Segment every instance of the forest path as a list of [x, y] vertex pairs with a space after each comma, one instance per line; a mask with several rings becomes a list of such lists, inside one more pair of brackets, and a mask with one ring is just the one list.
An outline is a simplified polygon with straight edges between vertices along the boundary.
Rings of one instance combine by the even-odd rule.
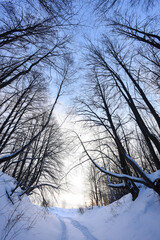
[[87, 227], [81, 224], [77, 221], [73, 219], [70, 217], [59, 217], [58, 215], [58, 218], [61, 224], [62, 231], [61, 238], [60, 240], [93, 240], [99, 240], [93, 236], [89, 231]]
[[62, 231], [61, 230], [62, 234], [61, 235], [61, 239], [59, 240], [68, 240], [67, 231], [66, 225], [64, 221], [60, 218], [58, 217], [59, 220], [61, 225]]

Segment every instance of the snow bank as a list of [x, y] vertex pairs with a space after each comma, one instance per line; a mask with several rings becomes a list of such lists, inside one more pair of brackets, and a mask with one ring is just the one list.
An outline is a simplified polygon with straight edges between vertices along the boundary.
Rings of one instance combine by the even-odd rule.
[[4, 174], [0, 173], [0, 240], [14, 240], [12, 239], [20, 240], [72, 240], [115, 240], [119, 239], [126, 240], [139, 240], [143, 239], [148, 240], [160, 240], [160, 229], [159, 225], [160, 219], [160, 197], [150, 189], [142, 188], [138, 198], [133, 202], [130, 194], [129, 194], [117, 201], [105, 207], [96, 207], [91, 210], [86, 210], [84, 214], [80, 214], [77, 209], [48, 208], [49, 212], [48, 212], [42, 208], [35, 206], [30, 202], [27, 196], [19, 197], [19, 193], [22, 189], [17, 189], [17, 191], [12, 197], [12, 202], [7, 196], [6, 192], [10, 193], [14, 186], [14, 179]]
[[99, 208], [92, 211], [88, 211], [81, 215], [73, 216], [80, 224], [86, 226], [91, 233], [99, 240], [115, 240], [120, 239], [127, 240], [131, 239], [132, 240], [138, 240], [142, 239], [149, 240], [160, 240], [160, 229], [159, 225], [160, 221], [160, 197], [154, 192], [150, 189], [143, 189], [140, 193], [139, 197], [133, 202], [130, 194], [113, 203], [108, 206]]
[[[83, 214], [78, 213], [78, 209], [70, 209], [49, 208], [50, 211], [61, 219], [68, 227], [69, 223], [78, 228], [84, 236], [87, 230], [93, 237], [87, 238], [87, 233], [85, 239], [110, 240], [115, 240], [119, 239], [126, 240], [138, 240], [142, 239], [149, 240], [160, 240], [160, 229], [159, 225], [160, 219], [160, 197], [152, 189], [148, 189], [142, 188], [138, 198], [133, 203], [131, 193], [125, 196], [119, 200], [105, 207], [96, 207], [92, 210], [85, 210]], [[75, 238], [75, 240], [84, 238]], [[69, 231], [68, 235], [69, 237], [70, 233]]]
[[59, 239], [61, 228], [59, 221], [53, 214], [47, 212], [43, 209], [33, 205], [30, 201], [28, 197], [24, 195], [20, 200], [19, 196], [19, 192], [22, 191], [18, 188], [16, 192], [12, 197], [12, 201], [14, 202], [14, 206], [8, 198], [6, 192], [6, 190], [9, 194], [14, 187], [14, 179], [10, 177], [5, 174], [0, 173], [0, 231], [0, 239], [3, 240], [34, 240], [55, 240]]

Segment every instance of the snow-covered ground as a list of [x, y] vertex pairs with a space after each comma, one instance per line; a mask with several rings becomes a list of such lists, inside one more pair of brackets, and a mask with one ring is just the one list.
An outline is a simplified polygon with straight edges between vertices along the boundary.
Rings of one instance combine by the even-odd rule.
[[20, 189], [17, 190], [17, 193], [12, 196], [12, 200], [14, 204], [8, 199], [6, 192], [10, 192], [14, 185], [14, 180], [6, 175], [1, 173], [0, 174], [0, 239], [3, 240], [45, 240], [113, 240], [144, 240], [160, 240], [160, 229], [159, 225], [160, 221], [160, 197], [150, 189], [142, 189], [138, 198], [133, 203], [131, 199], [131, 195], [128, 195], [113, 203], [105, 207], [96, 207], [92, 210], [85, 210], [82, 215], [77, 209], [70, 209], [50, 208], [46, 210], [31, 204], [27, 196], [23, 196], [23, 198], [19, 198], [19, 193]]

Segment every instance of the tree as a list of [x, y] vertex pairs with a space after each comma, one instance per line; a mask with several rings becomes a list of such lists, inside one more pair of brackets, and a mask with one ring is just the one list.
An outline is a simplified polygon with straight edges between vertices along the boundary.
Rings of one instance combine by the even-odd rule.
[[[138, 23], [134, 27], [131, 21], [122, 17], [118, 22], [118, 18], [109, 19], [107, 23], [111, 29], [110, 34], [114, 33], [113, 37], [108, 37], [109, 34], [104, 32], [98, 47], [90, 41], [88, 45], [87, 61], [89, 74], [86, 86], [88, 89], [88, 95], [78, 100], [80, 104], [78, 111], [83, 117], [85, 121], [89, 122], [91, 128], [98, 128], [100, 133], [93, 141], [98, 143], [95, 147], [90, 144], [90, 148], [80, 140], [87, 158], [91, 160], [95, 167], [108, 176], [111, 176], [111, 180], [116, 179], [121, 179], [118, 183], [108, 181], [110, 187], [119, 188], [125, 188], [132, 193], [133, 200], [138, 196], [139, 186], [142, 184], [153, 189], [160, 195], [159, 182], [159, 178], [151, 180], [148, 174], [160, 169], [160, 151], [159, 128], [160, 121], [158, 109], [155, 103], [156, 99], [156, 94], [154, 102], [151, 94], [158, 90], [153, 87], [149, 87], [150, 83], [154, 81], [159, 61], [158, 55], [159, 51], [159, 37], [157, 32], [149, 31], [144, 28], [149, 25], [145, 23], [143, 30]], [[117, 4], [117, 1], [101, 1], [105, 4], [111, 3], [112, 5]], [[123, 35], [126, 39], [120, 37]], [[154, 70], [149, 72], [150, 68]]]
[[119, 11], [127, 6], [127, 8], [131, 7], [133, 12], [137, 6], [142, 8], [146, 10], [149, 10], [153, 8], [157, 3], [157, 1], [153, 0], [128, 0], [130, 1], [122, 0], [98, 0], [96, 1], [95, 2], [95, 10], [102, 16], [100, 17], [106, 18], [107, 15], [109, 11], [112, 11], [113, 13], [113, 10]]
[[[0, 35], [0, 89], [1, 93], [0, 116], [1, 121], [0, 128], [0, 162], [2, 170], [9, 173], [17, 179], [17, 187], [21, 186], [25, 193], [29, 194], [36, 188], [41, 189], [45, 186], [58, 188], [58, 176], [61, 164], [58, 156], [62, 149], [62, 143], [60, 138], [60, 130], [52, 116], [56, 104], [62, 93], [62, 89], [68, 84], [68, 79], [69, 67], [72, 63], [69, 50], [67, 46], [69, 39], [66, 27], [71, 26], [71, 21], [72, 12], [70, 7], [71, 1], [39, 1], [25, 0], [20, 2], [15, 0], [11, 2], [4, 1], [0, 5], [1, 18], [0, 23], [1, 34]], [[55, 92], [53, 103], [49, 103], [47, 94], [51, 81]], [[51, 178], [55, 183], [56, 187], [51, 182]]]

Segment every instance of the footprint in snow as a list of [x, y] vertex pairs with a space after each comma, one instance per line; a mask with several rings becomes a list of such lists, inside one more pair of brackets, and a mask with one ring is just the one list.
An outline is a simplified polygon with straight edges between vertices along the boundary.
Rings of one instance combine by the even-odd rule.
[[80, 232], [87, 238], [85, 239], [92, 240], [99, 240], [93, 236], [89, 231], [88, 228], [82, 225], [77, 221], [72, 219], [72, 218], [67, 217], [65, 218], [70, 220], [72, 225], [79, 230], [80, 230]]
[[61, 240], [68, 240], [67, 233], [67, 231], [66, 226], [64, 222], [60, 217], [59, 219], [61, 226], [62, 229]]

